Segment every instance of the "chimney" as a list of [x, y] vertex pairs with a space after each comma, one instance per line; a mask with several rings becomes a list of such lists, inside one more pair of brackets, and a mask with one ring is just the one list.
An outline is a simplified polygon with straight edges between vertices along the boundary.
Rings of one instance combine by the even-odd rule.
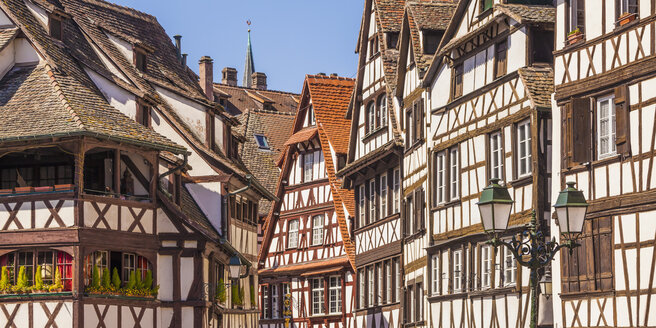
[[224, 67], [222, 71], [222, 82], [220, 83], [225, 84], [231, 86], [237, 86], [237, 71], [235, 68], [229, 67]]
[[182, 53], [182, 65], [184, 68], [187, 64], [187, 58], [188, 54], [184, 53], [183, 55]]
[[252, 87], [256, 89], [263, 90], [267, 90], [267, 77], [265, 73], [261, 72], [254, 72], [252, 75]]
[[321, 72], [316, 75], [320, 76], [326, 76], [326, 74], [322, 72]]
[[176, 51], [177, 49], [176, 55], [179, 61], [180, 59], [181, 61], [181, 40], [182, 36], [180, 35], [174, 35], [175, 43]]
[[214, 101], [213, 86], [213, 60], [208, 56], [203, 56], [199, 61], [199, 67], [200, 83], [203, 90], [206, 96], [210, 101]]
[[339, 76], [338, 75], [337, 73], [331, 73], [330, 76], [331, 77], [335, 78]]

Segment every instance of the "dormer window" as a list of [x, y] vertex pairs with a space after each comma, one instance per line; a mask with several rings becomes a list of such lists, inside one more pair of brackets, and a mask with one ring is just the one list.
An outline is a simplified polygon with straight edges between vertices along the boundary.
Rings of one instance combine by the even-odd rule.
[[260, 150], [261, 149], [266, 150], [270, 150], [270, 146], [268, 140], [266, 136], [259, 134], [254, 134], [255, 139], [257, 144]]
[[135, 117], [135, 120], [140, 124], [146, 127], [150, 128], [152, 126], [150, 125], [151, 119], [150, 106], [140, 102], [138, 102], [137, 105], [137, 109]]
[[480, 13], [484, 13], [489, 10], [492, 9], [494, 1], [492, 0], [480, 0]]
[[423, 52], [426, 54], [433, 54], [436, 52], [440, 42], [444, 33], [443, 31], [432, 30], [430, 31], [423, 31]]
[[58, 16], [51, 14], [48, 17], [48, 23], [49, 35], [53, 38], [58, 40], [62, 40], [63, 30], [62, 18]]
[[369, 41], [369, 57], [370, 59], [377, 55], [379, 52], [379, 43], [378, 36], [376, 33]]
[[398, 44], [399, 34], [398, 32], [388, 32], [386, 33], [387, 49], [397, 49]]
[[134, 64], [137, 69], [142, 72], [146, 72], [147, 64], [147, 55], [145, 51], [141, 49], [137, 48], [135, 48], [134, 53]]

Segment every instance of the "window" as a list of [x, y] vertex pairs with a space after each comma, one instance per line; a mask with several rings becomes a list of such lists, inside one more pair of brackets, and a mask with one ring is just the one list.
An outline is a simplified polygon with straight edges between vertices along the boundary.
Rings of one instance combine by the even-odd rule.
[[254, 134], [254, 137], [258, 146], [259, 149], [268, 150], [270, 150], [270, 146], [268, 140], [266, 136], [259, 134]]
[[575, 248], [572, 255], [567, 252], [562, 253], [561, 263], [562, 277], [562, 293], [568, 293], [575, 292], [608, 291], [613, 289], [613, 267], [612, 262], [614, 249], [613, 244], [612, 217], [599, 217], [601, 218], [586, 219], [582, 235], [577, 241], [582, 246]]
[[491, 246], [481, 246], [481, 287], [484, 288], [489, 288], [491, 284], [491, 271], [492, 263]]
[[396, 168], [393, 172], [393, 212], [395, 213], [399, 213], [400, 211], [401, 192], [400, 189], [400, 169]]
[[494, 0], [480, 0], [480, 12], [482, 13], [492, 8]]
[[394, 277], [396, 278], [394, 286], [396, 291], [394, 301], [397, 302], [401, 300], [401, 293], [402, 289], [401, 286], [403, 286], [403, 278], [401, 274], [400, 260], [399, 258], [395, 258], [394, 260], [393, 258], [394, 270]]
[[34, 265], [33, 260], [34, 252], [28, 251], [22, 252], [17, 253], [17, 263], [19, 268], [24, 266], [29, 286], [32, 285], [33, 281], [34, 273]]
[[453, 68], [453, 72], [452, 93], [452, 98], [454, 99], [462, 96], [463, 94], [463, 66], [464, 65], [460, 64]]
[[453, 293], [457, 293], [462, 291], [462, 250], [458, 250], [453, 252], [453, 278], [452, 276], [453, 282]]
[[359, 186], [358, 193], [358, 200], [359, 204], [358, 208], [359, 212], [359, 227], [362, 227], [366, 225], [366, 199], [365, 184], [363, 184]]
[[504, 247], [504, 285], [511, 285], [515, 284], [516, 280], [516, 275], [517, 263], [509, 247]]
[[366, 273], [364, 268], [359, 270], [359, 308], [362, 309], [366, 307], [367, 306], [366, 299]]
[[380, 217], [383, 218], [387, 217], [387, 204], [388, 190], [387, 175], [383, 173], [380, 177], [380, 190], [379, 195]]
[[342, 311], [342, 302], [341, 297], [342, 293], [341, 286], [341, 278], [338, 276], [334, 276], [329, 278], [329, 310], [330, 314], [341, 313]]
[[414, 206], [413, 196], [411, 193], [405, 200], [405, 216], [404, 214], [406, 225], [406, 234], [409, 236], [415, 233], [414, 217], [415, 213]]
[[386, 32], [387, 49], [397, 49], [398, 45], [399, 36], [399, 32]]
[[97, 251], [85, 257], [85, 273], [84, 277], [85, 279], [85, 284], [90, 284], [92, 278], [92, 274], [94, 266], [98, 268], [101, 273], [105, 268], [110, 269], [109, 260], [109, 251]]
[[423, 52], [426, 54], [435, 54], [444, 33], [443, 31], [432, 30], [434, 31], [427, 31], [423, 32]]
[[369, 41], [369, 58], [371, 59], [376, 55], [379, 53], [379, 43], [378, 36], [376, 33]]
[[530, 31], [530, 37], [532, 57], [532, 63], [545, 63], [552, 64], [553, 60], [554, 32], [552, 31], [546, 31], [542, 29], [538, 28], [532, 28]]
[[377, 105], [377, 113], [379, 121], [377, 122], [379, 123], [378, 127], [383, 127], [387, 126], [387, 96], [388, 95], [384, 94], [378, 98]]
[[505, 158], [502, 143], [502, 137], [500, 132], [496, 132], [489, 135], [490, 155], [490, 164], [489, 170], [490, 174], [490, 178], [494, 178], [503, 179], [503, 162]]
[[272, 285], [271, 288], [271, 304], [272, 318], [279, 318], [280, 316], [279, 306], [279, 302], [278, 285]]
[[298, 237], [299, 221], [298, 219], [294, 219], [289, 222], [288, 233], [288, 248], [296, 248], [298, 245]]
[[312, 126], [316, 125], [315, 114], [312, 106], [310, 106], [308, 110], [308, 126]]
[[407, 286], [407, 296], [408, 298], [406, 304], [407, 304], [408, 314], [408, 322], [414, 322], [416, 308], [415, 307], [416, 305], [414, 301], [415, 297], [415, 292], [414, 287], [414, 285]]
[[312, 245], [321, 245], [323, 242], [324, 223], [324, 219], [323, 215], [317, 215], [312, 218]]
[[383, 286], [383, 270], [382, 263], [377, 263], [375, 264], [376, 276], [376, 305], [380, 305], [383, 304], [383, 291], [384, 293]]
[[435, 205], [445, 203], [446, 199], [446, 167], [445, 169], [446, 161], [446, 152], [441, 152], [436, 154], [435, 161], [435, 169], [436, 173], [435, 177], [437, 186], [435, 194]]
[[312, 305], [312, 315], [319, 315], [325, 313], [324, 294], [324, 280], [321, 278], [313, 278], [311, 281]]
[[391, 303], [393, 299], [393, 292], [392, 286], [393, 282], [392, 277], [392, 269], [391, 260], [388, 260], [384, 262], [385, 270], [385, 302], [387, 303]]
[[618, 19], [623, 16], [627, 14], [638, 14], [638, 10], [639, 6], [638, 0], [616, 0], [616, 8], [617, 6], [616, 15], [616, 19]]
[[314, 158], [314, 154], [312, 151], [311, 153], [307, 153], [303, 155], [303, 176], [304, 178], [303, 182], [308, 182], [313, 180], [313, 170]]
[[616, 154], [615, 132], [616, 120], [615, 109], [613, 95], [597, 99], [597, 132], [598, 158], [601, 159]]
[[373, 266], [369, 266], [367, 269], [368, 294], [367, 292], [368, 297], [367, 302], [369, 307], [374, 306], [375, 299], [374, 296], [375, 291], [374, 268]]
[[142, 103], [137, 103], [137, 109], [135, 119], [138, 123], [146, 127], [151, 127], [150, 122], [151, 124], [151, 115], [150, 106], [148, 106]]
[[507, 72], [507, 41], [505, 40], [496, 44], [495, 48], [496, 52], [495, 57], [495, 79], [504, 76]]
[[424, 122], [423, 103], [423, 99], [420, 98], [413, 103], [412, 106], [406, 109], [406, 148], [410, 148], [418, 142], [423, 139], [424, 135], [424, 128], [423, 124]]
[[269, 297], [268, 290], [269, 290], [268, 286], [264, 285], [261, 287], [262, 293], [262, 316], [265, 320], [269, 318]]
[[435, 254], [431, 256], [431, 295], [435, 295], [439, 293], [439, 282], [440, 278], [439, 263], [439, 255]]
[[517, 125], [517, 162], [517, 172], [519, 177], [523, 177], [531, 174], [532, 170], [531, 151], [531, 135], [530, 120], [525, 120], [527, 121], [522, 122]]
[[62, 18], [53, 15], [49, 15], [48, 19], [48, 23], [49, 35], [53, 38], [57, 40], [62, 40], [63, 30]]
[[574, 31], [578, 29], [580, 32], [584, 33], [585, 23], [585, 0], [569, 0], [569, 14], [567, 18], [569, 25], [569, 32]]
[[55, 270], [59, 270], [64, 290], [70, 291], [72, 286], [72, 257], [65, 252], [52, 250], [23, 250], [25, 251], [13, 252], [0, 256], [0, 268], [6, 267], [8, 271], [9, 284], [16, 284], [16, 278], [22, 266], [24, 268], [28, 283], [31, 286], [34, 282], [36, 271], [36, 267], [42, 265], [41, 275], [44, 284], [50, 284], [54, 283]]
[[450, 188], [449, 190], [450, 200], [454, 200], [459, 198], [459, 165], [458, 148], [457, 147], [450, 149], [449, 156], [450, 167], [449, 178], [449, 184]]
[[135, 48], [134, 55], [134, 64], [137, 69], [142, 72], [146, 72], [147, 68], [147, 57], [146, 52], [140, 49]]
[[367, 112], [367, 127], [366, 134], [372, 133], [376, 128], [376, 107], [374, 102], [373, 101], [368, 104], [366, 114]]
[[376, 220], [376, 183], [375, 179], [371, 179], [369, 183], [369, 223], [375, 222]]
[[411, 148], [414, 143], [415, 136], [414, 135], [414, 120], [413, 115], [414, 115], [412, 106], [406, 109], [405, 136], [405, 142], [406, 148]]
[[423, 283], [417, 283], [415, 289], [416, 293], [414, 301], [415, 303], [416, 312], [415, 317], [415, 322], [421, 322], [423, 319]]
[[412, 235], [416, 233], [422, 232], [424, 230], [425, 212], [425, 192], [422, 186], [413, 191], [406, 199], [405, 209], [406, 211], [405, 215], [406, 229], [407, 235]]

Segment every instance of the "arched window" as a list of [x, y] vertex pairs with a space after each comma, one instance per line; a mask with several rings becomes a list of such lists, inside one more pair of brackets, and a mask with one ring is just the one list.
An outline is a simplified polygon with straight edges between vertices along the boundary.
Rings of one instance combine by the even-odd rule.
[[128, 282], [131, 273], [135, 271], [139, 274], [142, 280], [145, 279], [147, 271], [152, 269], [151, 263], [143, 256], [134, 253], [103, 250], [99, 250], [90, 254], [85, 257], [84, 268], [85, 285], [90, 284], [92, 278], [94, 266], [98, 268], [100, 276], [105, 269], [109, 270], [110, 276], [112, 273], [115, 268], [124, 284]]
[[375, 104], [373, 101], [368, 104], [367, 109], [367, 129], [366, 134], [370, 133], [376, 129], [376, 115]]
[[72, 288], [72, 279], [73, 275], [72, 270], [72, 256], [63, 251], [44, 249], [26, 249], [13, 252], [0, 256], [0, 268], [4, 267], [8, 268], [10, 285], [16, 284], [16, 279], [21, 267], [25, 268], [28, 285], [33, 285], [38, 265], [41, 266], [41, 276], [44, 285], [51, 285], [55, 283], [55, 270], [59, 271], [63, 286], [65, 291], [70, 291]]
[[388, 114], [387, 109], [387, 96], [388, 95], [384, 94], [378, 98], [377, 104], [378, 104], [377, 110], [380, 124], [379, 127], [383, 127], [387, 125], [387, 118]]

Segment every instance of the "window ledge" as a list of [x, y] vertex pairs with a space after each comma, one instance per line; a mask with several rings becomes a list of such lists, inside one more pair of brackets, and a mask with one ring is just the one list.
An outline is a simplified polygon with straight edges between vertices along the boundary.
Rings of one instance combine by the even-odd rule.
[[421, 138], [419, 139], [414, 141], [414, 143], [409, 147], [404, 150], [404, 155], [410, 153], [424, 144], [425, 138]]
[[532, 183], [533, 179], [532, 173], [530, 173], [526, 175], [509, 182], [509, 187], [521, 187], [529, 184]]
[[477, 16], [476, 15], [477, 20], [482, 20], [480, 19], [484, 18], [489, 15], [492, 14], [493, 10], [493, 8], [491, 7], [483, 11]]
[[616, 162], [619, 162], [621, 159], [621, 154], [611, 154], [590, 163], [592, 167], [602, 166]]
[[431, 211], [436, 211], [445, 209], [456, 206], [461, 204], [461, 199], [459, 198], [457, 199], [455, 199], [448, 202], [438, 204], [438, 205], [431, 208]]
[[[628, 17], [620, 18], [615, 22], [615, 27], [614, 31], [621, 31], [632, 27], [640, 22], [640, 19], [638, 15], [634, 13], [626, 16]], [[623, 25], [620, 24], [621, 21], [628, 18], [633, 16], [633, 20]]]
[[407, 243], [411, 242], [425, 235], [427, 229], [423, 228], [422, 229], [404, 238], [404, 241]]
[[382, 133], [380, 132], [382, 131], [386, 131], [388, 126], [389, 125], [385, 125], [378, 127], [372, 131], [371, 131], [361, 138], [362, 142], [365, 142], [377, 135]]
[[605, 291], [592, 290], [594, 291], [574, 292], [568, 292], [560, 293], [559, 296], [564, 300], [576, 299], [581, 298], [596, 297], [607, 296], [611, 296], [615, 294], [615, 290], [611, 290]]
[[427, 323], [423, 320], [421, 320], [421, 321], [409, 323], [404, 324], [403, 327], [419, 327], [427, 325], [425, 324]]

